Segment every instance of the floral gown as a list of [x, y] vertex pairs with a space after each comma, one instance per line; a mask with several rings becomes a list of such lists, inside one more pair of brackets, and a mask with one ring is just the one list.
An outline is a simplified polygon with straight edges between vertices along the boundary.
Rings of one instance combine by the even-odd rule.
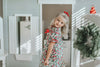
[[[62, 45], [63, 43], [61, 35], [61, 28], [53, 27], [51, 27], [51, 28], [47, 34], [46, 37], [46, 44], [44, 44], [44, 46], [42, 50], [42, 55], [40, 61], [39, 67], [65, 67], [63, 59], [63, 49]], [[55, 42], [55, 43], [52, 50], [49, 60], [49, 65], [48, 66], [44, 66], [44, 62], [46, 58], [46, 54], [47, 52], [48, 46], [50, 42]]]

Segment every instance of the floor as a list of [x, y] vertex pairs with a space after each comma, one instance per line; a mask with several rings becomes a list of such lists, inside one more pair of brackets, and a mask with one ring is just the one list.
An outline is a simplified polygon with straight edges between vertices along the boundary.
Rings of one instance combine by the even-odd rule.
[[89, 63], [85, 64], [79, 67], [100, 67], [100, 60], [96, 60], [94, 61], [93, 61]]

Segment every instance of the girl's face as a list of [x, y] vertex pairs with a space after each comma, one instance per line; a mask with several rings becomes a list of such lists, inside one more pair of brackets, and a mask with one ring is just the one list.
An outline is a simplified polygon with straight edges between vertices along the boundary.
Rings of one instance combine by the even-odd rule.
[[66, 24], [65, 23], [62, 17], [60, 16], [56, 17], [56, 18], [54, 22], [54, 26], [57, 27], [62, 27]]

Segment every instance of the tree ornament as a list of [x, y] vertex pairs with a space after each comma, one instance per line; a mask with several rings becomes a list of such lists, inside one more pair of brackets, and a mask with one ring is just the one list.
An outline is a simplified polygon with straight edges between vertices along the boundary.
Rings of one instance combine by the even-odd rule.
[[95, 7], [91, 7], [90, 14], [96, 14], [96, 12]]

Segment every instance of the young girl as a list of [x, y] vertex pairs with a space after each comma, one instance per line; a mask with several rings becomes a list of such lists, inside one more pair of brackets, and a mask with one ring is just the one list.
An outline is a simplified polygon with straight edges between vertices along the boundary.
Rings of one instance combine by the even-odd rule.
[[63, 57], [63, 49], [62, 45], [63, 43], [62, 39], [62, 35], [67, 33], [66, 30], [67, 27], [66, 27], [69, 21], [69, 17], [67, 16], [69, 16], [67, 12], [65, 10], [64, 13], [61, 13], [56, 16], [51, 22], [49, 29], [45, 31], [47, 32], [45, 32], [46, 34], [46, 41], [47, 41], [45, 45], [44, 43], [44, 45], [41, 58], [40, 61], [39, 67], [65, 67]]

